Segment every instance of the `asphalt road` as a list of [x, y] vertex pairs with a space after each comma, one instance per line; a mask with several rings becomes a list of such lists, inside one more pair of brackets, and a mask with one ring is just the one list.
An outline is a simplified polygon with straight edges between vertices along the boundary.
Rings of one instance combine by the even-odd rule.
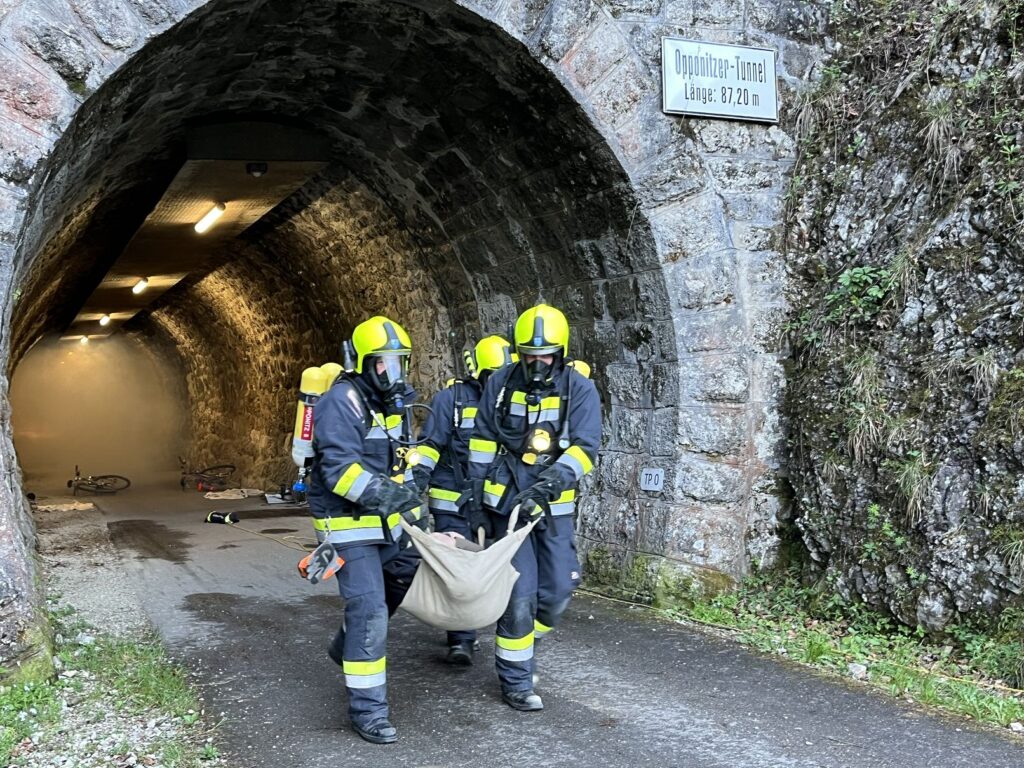
[[209, 509], [254, 508], [252, 502], [210, 503], [195, 494], [134, 488], [117, 496], [97, 499], [150, 618], [165, 639], [171, 655], [194, 672], [210, 712], [223, 719], [217, 738], [232, 765], [254, 768], [340, 768], [381, 765], [426, 767], [563, 766], [718, 768], [954, 768], [958, 767], [1023, 768], [1024, 743], [958, 720], [933, 715], [851, 684], [824, 678], [804, 668], [755, 655], [722, 640], [655, 619], [645, 611], [578, 596], [559, 628], [539, 649], [541, 713], [515, 713], [501, 702], [492, 663], [493, 635], [482, 633], [483, 648], [473, 668], [454, 670], [443, 665], [443, 634], [401, 613], [392, 622], [387, 656], [392, 719], [399, 731], [399, 743], [379, 747], [362, 742], [347, 726], [342, 677], [324, 651], [340, 620], [342, 603], [332, 585], [310, 586], [294, 574], [301, 553], [283, 546], [309, 540], [310, 525], [301, 512], [261, 511], [241, 514], [246, 530], [201, 522]]

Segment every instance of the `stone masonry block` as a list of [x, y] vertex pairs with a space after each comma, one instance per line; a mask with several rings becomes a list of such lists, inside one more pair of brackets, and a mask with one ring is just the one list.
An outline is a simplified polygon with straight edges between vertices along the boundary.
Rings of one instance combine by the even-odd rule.
[[659, 345], [656, 328], [653, 324], [645, 322], [622, 322], [617, 325], [618, 336], [623, 353], [624, 361], [631, 363], [647, 363], [658, 355]]
[[608, 126], [615, 126], [634, 116], [635, 110], [654, 89], [655, 85], [645, 70], [636, 60], [629, 58], [621, 63], [590, 91], [591, 106], [597, 118]]
[[681, 263], [668, 265], [665, 269], [666, 281], [669, 292], [679, 307], [690, 310], [725, 306], [733, 301], [737, 290], [734, 253], [731, 249], [718, 252], [710, 252], [688, 259]]
[[652, 456], [673, 456], [679, 448], [678, 441], [678, 427], [681, 416], [681, 410], [674, 408], [654, 409], [651, 421], [651, 434], [649, 447]]
[[739, 456], [744, 453], [748, 438], [748, 420], [746, 410], [742, 408], [712, 407], [689, 407], [681, 409], [678, 424], [678, 434], [679, 446], [693, 452], [716, 456]]
[[745, 0], [666, 0], [666, 19], [671, 23], [687, 26], [695, 26], [715, 28], [737, 28], [742, 26], [743, 21]]
[[635, 492], [638, 483], [637, 478], [637, 473], [639, 457], [632, 454], [609, 451], [603, 455], [602, 483], [612, 493], [619, 496], [625, 496]]
[[607, 370], [607, 382], [608, 392], [612, 399], [613, 404], [631, 407], [639, 407], [644, 405], [643, 384], [640, 371], [636, 366], [618, 365], [608, 365]]
[[773, 404], [781, 401], [785, 385], [785, 371], [782, 362], [776, 354], [760, 354], [753, 358], [751, 366], [750, 389], [750, 399], [755, 402]]
[[646, 205], [656, 206], [671, 202], [683, 200], [704, 190], [708, 182], [708, 175], [692, 141], [682, 138], [679, 144], [664, 154], [652, 160], [640, 171], [638, 181], [638, 192]]
[[702, 505], [698, 507], [687, 505], [673, 506], [668, 509], [663, 529], [663, 550], [667, 555], [680, 558], [701, 565], [726, 569], [732, 567], [736, 557], [736, 550], [740, 548], [743, 540], [744, 525], [730, 510]]
[[47, 77], [31, 64], [28, 57], [23, 58], [15, 55], [6, 48], [0, 48], [0, 109], [16, 123], [27, 124], [31, 121], [50, 121], [59, 114], [64, 98], [64, 84], [56, 78]]
[[650, 390], [654, 407], [663, 407], [677, 404], [679, 400], [680, 377], [681, 377], [680, 369], [675, 363], [666, 363], [664, 364], [656, 364], [646, 369], [644, 379], [650, 385], [644, 388]]
[[629, 49], [616, 24], [608, 22], [593, 29], [584, 40], [563, 59], [562, 64], [570, 78], [580, 87], [584, 89], [588, 88], [629, 54]]
[[649, 19], [658, 16], [661, 12], [665, 0], [605, 0], [605, 6], [613, 17], [617, 19]]
[[61, 76], [68, 81], [84, 83], [95, 65], [94, 59], [79, 36], [72, 29], [61, 28], [40, 15], [36, 14], [30, 18], [28, 25], [17, 34], [26, 45]]
[[500, 14], [502, 25], [507, 31], [523, 40], [530, 38], [538, 28], [545, 15], [545, 11], [550, 0], [508, 0]]
[[119, 50], [124, 50], [132, 47], [144, 31], [138, 19], [125, 4], [116, 0], [71, 0], [72, 7], [84, 23], [85, 27], [92, 31], [100, 40], [110, 47]]
[[730, 309], [692, 313], [676, 313], [674, 324], [677, 344], [680, 352], [689, 353], [728, 350], [736, 348], [745, 340], [746, 328], [738, 309]]
[[679, 456], [674, 475], [674, 496], [680, 500], [691, 500], [699, 502], [732, 504], [740, 502], [745, 495], [747, 485], [743, 467], [721, 462], [714, 462], [688, 454], [683, 454]]
[[717, 187], [723, 191], [748, 192], [759, 190], [781, 189], [786, 165], [776, 162], [751, 160], [747, 158], [708, 158], [705, 162], [711, 176]]
[[703, 194], [683, 202], [655, 208], [649, 216], [654, 233], [662, 247], [663, 258], [672, 262], [709, 252], [726, 250], [731, 246], [726, 233], [723, 208], [717, 196], [710, 194]]
[[557, 61], [561, 60], [584, 34], [586, 30], [597, 22], [601, 17], [600, 7], [592, 0], [555, 0], [552, 4], [551, 11], [546, 17], [541, 28], [540, 45], [541, 50], [552, 59]]
[[643, 452], [646, 448], [648, 439], [651, 411], [647, 409], [632, 409], [620, 407], [615, 409], [615, 430], [618, 447], [624, 451], [638, 451]]
[[616, 137], [623, 154], [627, 160], [637, 166], [644, 165], [649, 160], [663, 153], [675, 151], [679, 144], [690, 140], [684, 122], [681, 118], [664, 114], [661, 110], [661, 96], [656, 94], [646, 100], [635, 110], [634, 117], [617, 128]]
[[781, 243], [782, 233], [781, 223], [777, 225], [763, 225], [746, 222], [735, 222], [730, 227], [731, 238], [736, 248], [755, 251], [771, 249]]
[[[21, 184], [28, 182], [46, 151], [46, 139], [23, 125], [13, 114], [11, 120], [4, 121], [3, 140], [0, 146], [0, 180]], [[6, 105], [0, 105], [0, 114], [6, 113], [8, 109]]]
[[751, 379], [747, 357], [741, 353], [731, 354], [695, 356], [682, 359], [680, 366], [682, 377], [682, 394], [684, 400], [700, 402], [745, 403], [750, 397]]
[[757, 223], [763, 225], [771, 225], [780, 222], [783, 214], [783, 199], [779, 194], [771, 192], [760, 192], [750, 193], [742, 192], [740, 193], [723, 193], [723, 198], [727, 217], [734, 222]]

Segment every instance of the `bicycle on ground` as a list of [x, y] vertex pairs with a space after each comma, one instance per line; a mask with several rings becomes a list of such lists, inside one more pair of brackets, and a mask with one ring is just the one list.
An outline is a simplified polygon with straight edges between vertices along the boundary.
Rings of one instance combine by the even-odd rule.
[[114, 493], [128, 488], [132, 482], [126, 477], [113, 474], [91, 476], [82, 476], [78, 465], [75, 465], [75, 476], [67, 482], [67, 487], [72, 489], [73, 495], [77, 495], [79, 490], [95, 493]]
[[228, 488], [230, 484], [230, 478], [236, 468], [234, 464], [221, 464], [209, 466], [201, 469], [189, 469], [187, 463], [183, 457], [179, 457], [179, 462], [181, 474], [180, 485], [183, 492], [187, 488], [193, 488], [199, 491], [222, 491]]

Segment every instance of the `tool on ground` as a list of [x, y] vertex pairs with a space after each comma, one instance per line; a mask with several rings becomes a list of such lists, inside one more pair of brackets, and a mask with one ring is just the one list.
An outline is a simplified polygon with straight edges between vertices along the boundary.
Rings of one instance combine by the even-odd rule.
[[213, 511], [208, 514], [204, 520], [208, 523], [213, 523], [233, 525], [239, 523], [239, 518], [237, 514], [233, 512], [221, 512]]

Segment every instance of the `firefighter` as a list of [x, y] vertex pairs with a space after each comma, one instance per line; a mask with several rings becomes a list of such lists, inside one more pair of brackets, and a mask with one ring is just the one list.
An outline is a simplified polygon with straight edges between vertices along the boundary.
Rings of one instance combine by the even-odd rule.
[[[472, 539], [468, 517], [469, 501], [473, 495], [468, 480], [469, 440], [474, 427], [481, 391], [492, 373], [512, 363], [511, 344], [501, 336], [491, 335], [479, 341], [468, 360], [471, 377], [465, 380], [455, 379], [435, 395], [422, 437], [424, 441], [417, 449], [422, 458], [412, 470], [418, 487], [427, 487], [428, 505], [434, 521], [434, 530], [438, 532], [453, 532]], [[476, 631], [468, 630], [447, 633], [448, 652], [445, 660], [452, 665], [464, 666], [472, 664], [476, 641]]]
[[389, 613], [385, 592], [385, 569], [402, 556], [400, 517], [416, 522], [421, 517], [420, 496], [414, 483], [406, 482], [401, 461], [404, 407], [416, 396], [407, 383], [411, 340], [400, 324], [379, 315], [356, 326], [351, 340], [355, 351], [355, 371], [338, 379], [317, 404], [313, 442], [314, 455], [308, 498], [318, 541], [331, 543], [344, 562], [337, 574], [339, 590], [345, 600], [344, 621], [328, 653], [342, 668], [349, 698], [349, 715], [353, 728], [365, 740], [380, 744], [395, 742], [398, 734], [390, 722], [386, 693], [386, 645]]
[[520, 525], [540, 517], [537, 525], [512, 561], [519, 574], [508, 607], [496, 626], [496, 665], [504, 702], [521, 712], [543, 709], [542, 698], [533, 691], [535, 641], [555, 628], [580, 578], [574, 533], [574, 515], [578, 483], [593, 469], [601, 439], [600, 400], [595, 386], [567, 359], [569, 326], [562, 312], [543, 303], [526, 310], [516, 321], [514, 336], [519, 362], [493, 373], [482, 393], [470, 446], [470, 476], [484, 479], [482, 505], [471, 508], [470, 529], [482, 527], [490, 538], [504, 536], [513, 507], [520, 506]]

